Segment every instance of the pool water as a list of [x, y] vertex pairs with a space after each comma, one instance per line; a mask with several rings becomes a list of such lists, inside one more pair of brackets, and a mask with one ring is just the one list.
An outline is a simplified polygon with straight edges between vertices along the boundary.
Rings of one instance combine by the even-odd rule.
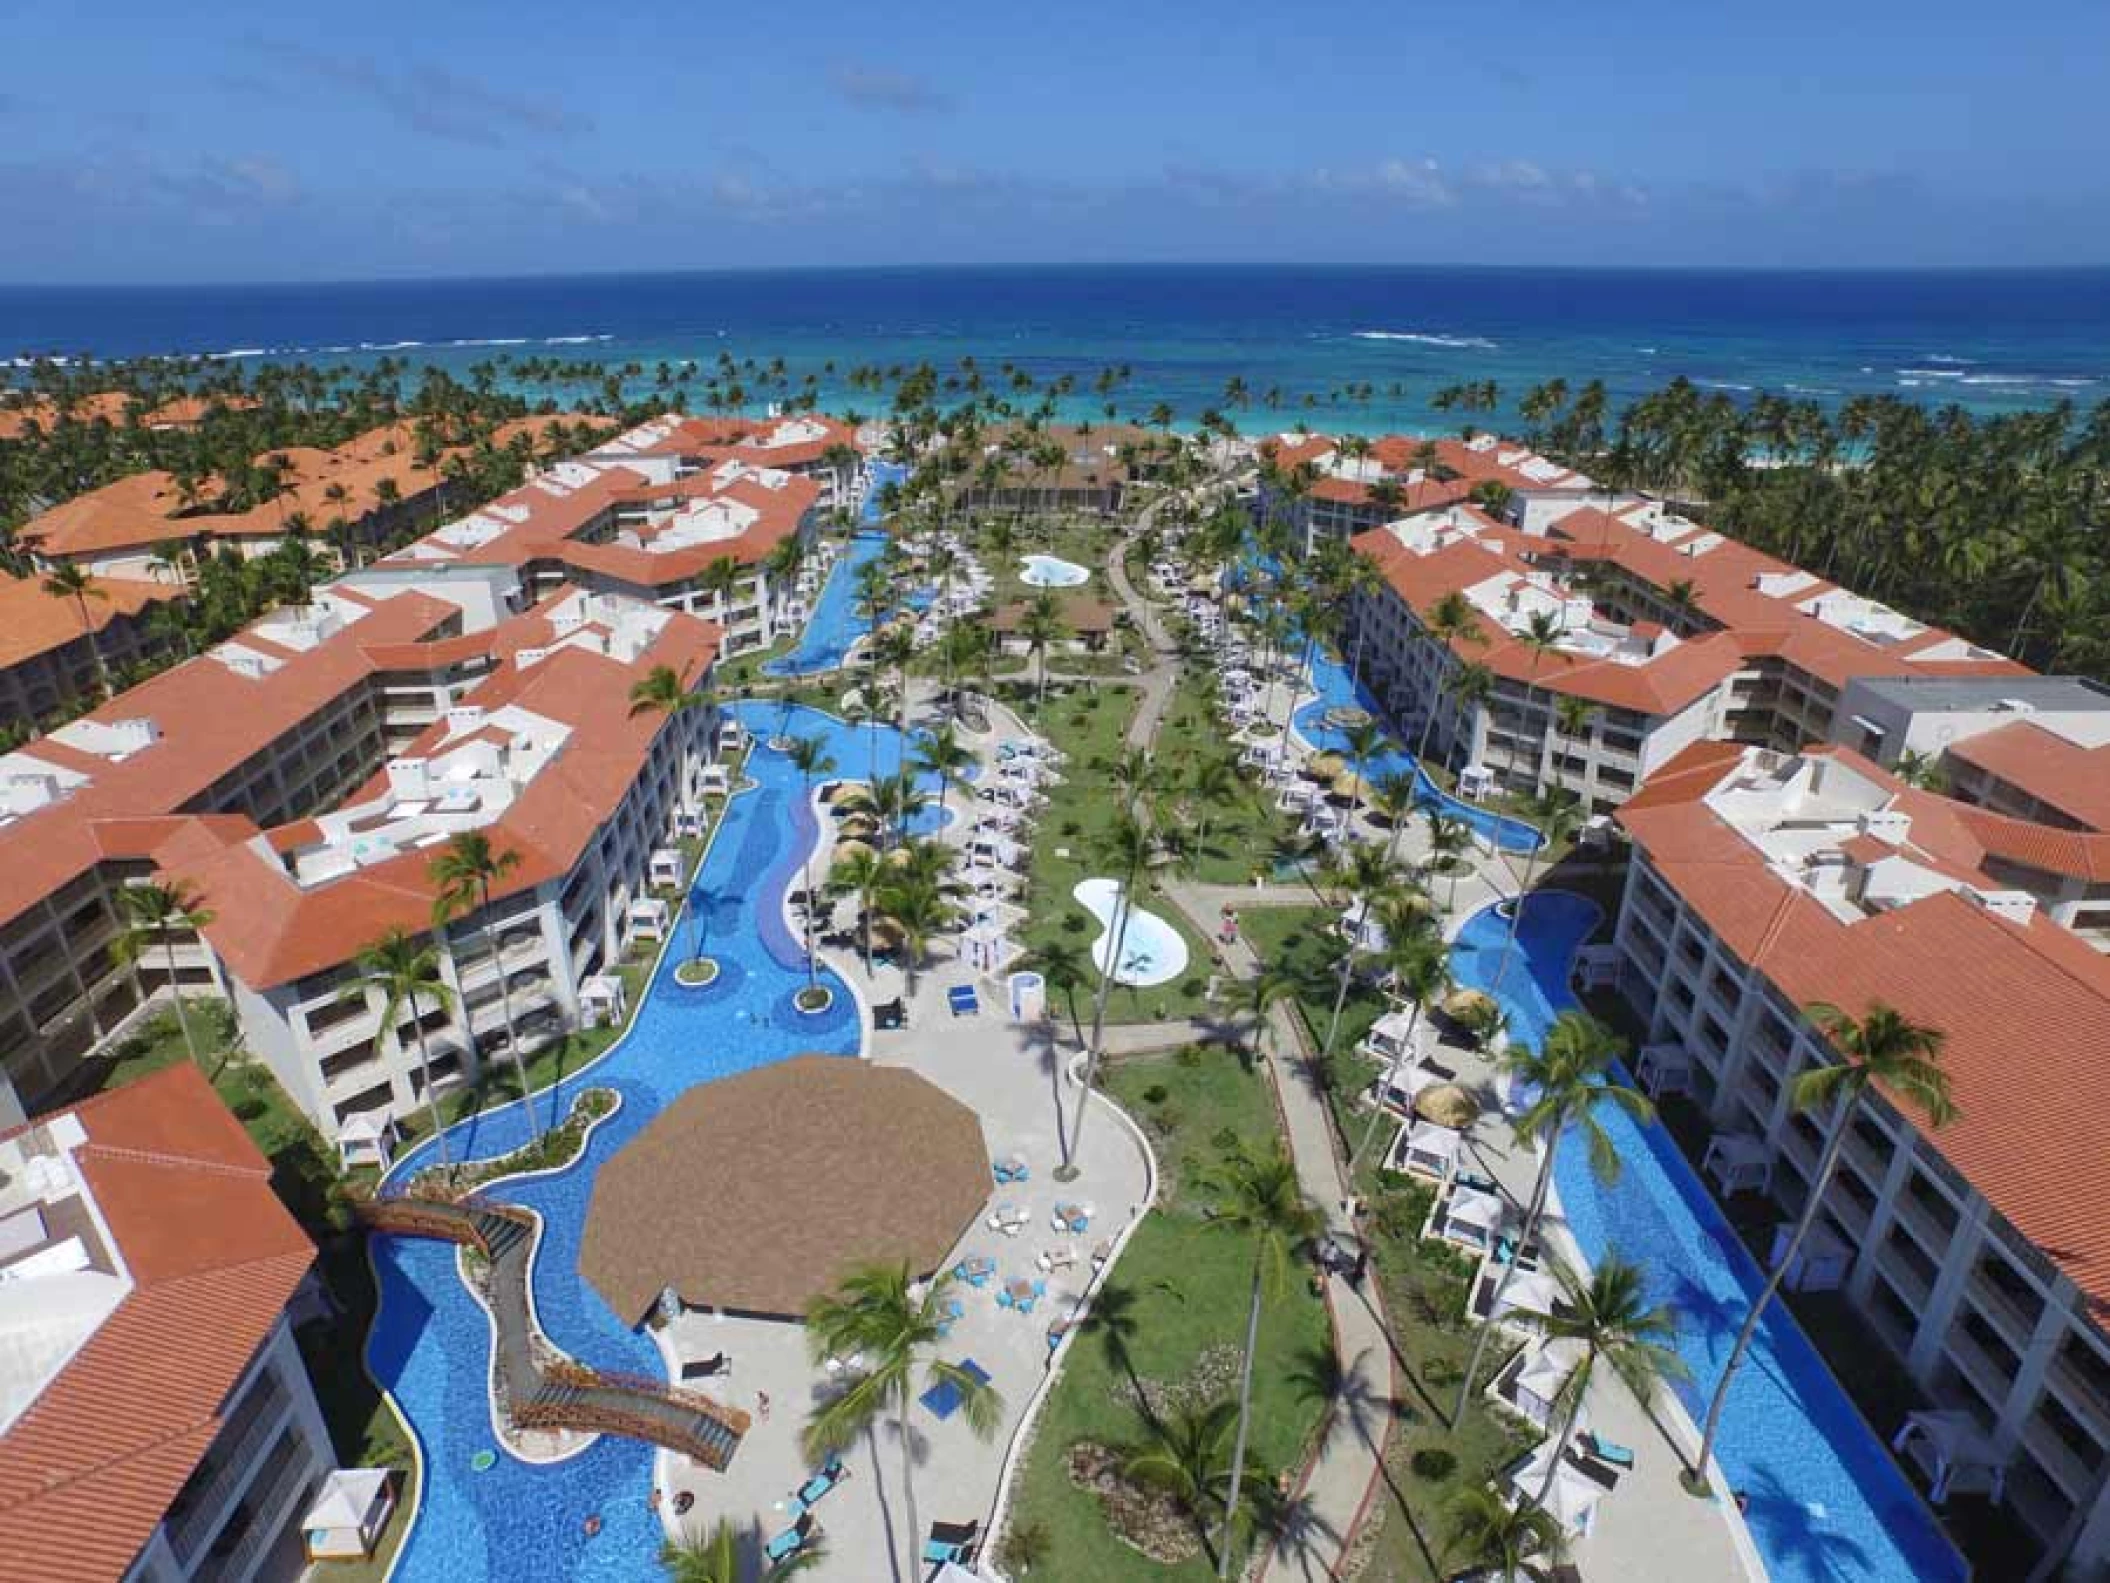
[[891, 483], [897, 486], [904, 484], [910, 475], [910, 469], [905, 465], [872, 458], [865, 463], [868, 486], [860, 507], [859, 522], [863, 525], [877, 525], [882, 519], [880, 499], [885, 484]]
[[[1730, 1485], [1749, 1498], [1745, 1520], [1773, 1583], [1945, 1583], [1967, 1577], [1967, 1566], [1785, 1307], [1776, 1302], [1763, 1319], [1729, 1394], [1716, 1454]], [[1606, 1106], [1596, 1113], [1621, 1157], [1621, 1172], [1610, 1186], [1597, 1181], [1580, 1146], [1561, 1150], [1554, 1179], [1563, 1214], [1585, 1257], [1594, 1263], [1613, 1250], [1641, 1263], [1649, 1299], [1672, 1306], [1678, 1322], [1676, 1348], [1693, 1377], [1672, 1387], [1696, 1423], [1701, 1419], [1735, 1335], [1765, 1279], [1661, 1124], [1642, 1125]], [[1560, 1013], [1577, 1005], [1567, 986], [1572, 959], [1603, 919], [1597, 903], [1573, 893], [1541, 890], [1528, 896], [1507, 970], [1499, 969], [1509, 922], [1494, 905], [1468, 919], [1453, 948], [1452, 971], [1457, 983], [1493, 993], [1509, 1017], [1509, 1037], [1536, 1046]]]
[[[1529, 852], [1541, 844], [1539, 832], [1531, 825], [1458, 798], [1439, 787], [1417, 763], [1412, 753], [1388, 739], [1386, 746], [1368, 760], [1363, 772], [1373, 781], [1385, 775], [1414, 775], [1417, 805], [1435, 809], [1468, 825], [1477, 835], [1505, 851]], [[1319, 696], [1297, 708], [1293, 719], [1297, 732], [1317, 750], [1348, 754], [1346, 732], [1326, 722], [1329, 711], [1356, 708], [1376, 719], [1384, 718], [1372, 693], [1353, 677], [1347, 666], [1327, 653], [1323, 644], [1314, 649], [1311, 664], [1312, 682]]]
[[1091, 576], [1089, 569], [1062, 558], [1044, 554], [1033, 554], [1023, 557], [1019, 577], [1021, 582], [1035, 587], [1052, 588], [1071, 588], [1081, 586], [1089, 581]]
[[[531, 1100], [542, 1122], [562, 1116], [580, 1089], [601, 1085], [619, 1090], [625, 1103], [593, 1132], [586, 1155], [561, 1174], [494, 1188], [491, 1196], [539, 1210], [545, 1225], [534, 1263], [534, 1297], [541, 1324], [557, 1345], [589, 1364], [660, 1378], [663, 1371], [655, 1346], [610, 1310], [578, 1273], [578, 1252], [596, 1170], [675, 1098], [693, 1085], [808, 1051], [855, 1056], [861, 1025], [855, 1000], [831, 973], [821, 975], [837, 992], [830, 1009], [814, 1016], [795, 1012], [791, 997], [807, 981], [801, 945], [785, 922], [782, 903], [819, 831], [801, 779], [782, 754], [758, 745], [746, 765], [755, 787], [730, 800], [690, 894], [710, 914], [709, 948], [724, 970], [708, 987], [684, 989], [671, 976], [679, 951], [665, 953], [628, 1033], [601, 1060]], [[458, 1280], [452, 1246], [413, 1238], [376, 1236], [370, 1241], [382, 1302], [367, 1348], [368, 1367], [409, 1419], [423, 1455], [426, 1485], [394, 1577], [408, 1583], [436, 1580], [631, 1579], [656, 1576], [661, 1527], [647, 1508], [652, 1449], [607, 1436], [579, 1456], [545, 1468], [502, 1454], [487, 1472], [471, 1472], [471, 1457], [496, 1446], [487, 1410], [489, 1323]], [[903, 743], [892, 728], [855, 727], [813, 710], [743, 702], [727, 710], [759, 738], [779, 729], [823, 737], [839, 777], [862, 778], [899, 769]], [[460, 1123], [448, 1132], [455, 1158], [488, 1158], [518, 1147], [528, 1137], [526, 1110], [518, 1103]], [[432, 1158], [431, 1140], [399, 1161], [388, 1182], [398, 1186]], [[588, 1540], [581, 1524], [592, 1513], [602, 1518], [601, 1533]]]
[[[1140, 988], [1153, 987], [1176, 980], [1187, 968], [1190, 954], [1184, 937], [1166, 920], [1143, 907], [1130, 906], [1122, 933], [1120, 962], [1112, 975], [1116, 983]], [[1073, 891], [1074, 898], [1092, 914], [1101, 927], [1091, 951], [1093, 964], [1103, 974], [1107, 973], [1114, 943], [1115, 913], [1121, 886], [1112, 878], [1093, 878], [1078, 882]]]
[[[860, 531], [852, 537], [827, 577], [798, 644], [784, 654], [762, 663], [761, 673], [773, 676], [801, 676], [840, 668], [855, 643], [871, 631], [872, 622], [857, 604], [857, 569], [883, 555], [891, 536], [882, 531]], [[914, 591], [904, 600], [910, 609], [922, 611], [934, 603], [935, 591], [926, 588]]]

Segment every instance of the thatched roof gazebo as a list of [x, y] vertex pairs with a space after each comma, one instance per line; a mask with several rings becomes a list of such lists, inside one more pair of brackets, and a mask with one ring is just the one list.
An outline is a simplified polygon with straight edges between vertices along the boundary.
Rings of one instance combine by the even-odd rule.
[[804, 1055], [688, 1090], [610, 1160], [597, 1176], [580, 1253], [580, 1270], [621, 1319], [640, 1323], [667, 1287], [692, 1305], [774, 1317], [796, 1317], [856, 1266], [906, 1261], [919, 1276], [937, 1269], [992, 1191], [989, 1156], [976, 1113], [913, 1072], [843, 1057]]

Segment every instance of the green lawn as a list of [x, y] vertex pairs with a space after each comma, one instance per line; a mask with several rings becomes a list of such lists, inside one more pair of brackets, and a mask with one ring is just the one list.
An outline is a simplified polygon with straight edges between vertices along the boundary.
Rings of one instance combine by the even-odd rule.
[[[1409, 1583], [1430, 1583], [1447, 1575], [1442, 1557], [1450, 1536], [1445, 1506], [1457, 1489], [1490, 1476], [1527, 1449], [1533, 1437], [1487, 1410], [1479, 1397], [1456, 1430], [1446, 1426], [1473, 1334], [1463, 1319], [1469, 1261], [1445, 1245], [1420, 1237], [1432, 1197], [1429, 1186], [1378, 1171], [1367, 1161], [1358, 1175], [1358, 1189], [1369, 1204], [1373, 1257], [1402, 1374], [1397, 1432], [1386, 1453], [1390, 1478], [1384, 1491], [1372, 1559], [1363, 1576]], [[1301, 981], [1298, 1004], [1316, 1040], [1325, 1033], [1335, 992], [1324, 935], [1335, 916], [1329, 908], [1251, 908], [1240, 917], [1244, 933], [1265, 962], [1284, 967]], [[1345, 1004], [1330, 1089], [1336, 1118], [1351, 1145], [1361, 1140], [1369, 1113], [1352, 1108], [1352, 1097], [1377, 1076], [1377, 1064], [1353, 1053], [1357, 1042], [1386, 1007], [1379, 997], [1358, 981]]]
[[[1181, 824], [1195, 835], [1198, 844], [1191, 878], [1206, 884], [1243, 884], [1272, 871], [1277, 844], [1291, 828], [1291, 822], [1278, 811], [1258, 778], [1243, 778], [1241, 793], [1225, 807], [1207, 807], [1174, 797]], [[1236, 765], [1240, 746], [1231, 739], [1213, 705], [1205, 668], [1186, 664], [1158, 732], [1157, 761], [1177, 781], [1184, 781], [1200, 763], [1219, 760]]]
[[[1072, 896], [1077, 882], [1109, 871], [1099, 854], [1118, 812], [1118, 799], [1111, 788], [1107, 769], [1118, 757], [1140, 697], [1135, 687], [1069, 688], [1051, 687], [1044, 707], [1035, 710], [1029, 688], [1016, 688], [1010, 701], [1034, 728], [1067, 754], [1070, 762], [1039, 813], [1034, 837], [1027, 900], [1031, 915], [1023, 936], [1028, 948], [1058, 941], [1085, 955], [1100, 931], [1097, 922]], [[1190, 968], [1180, 980], [1149, 989], [1116, 988], [1109, 1001], [1109, 1022], [1128, 1023], [1188, 1016], [1204, 1009], [1211, 949], [1168, 902], [1145, 897], [1143, 905], [1179, 928], [1188, 945]], [[1078, 993], [1087, 1018], [1098, 978], [1087, 966], [1087, 980]]]
[[[1134, 1438], [1138, 1425], [1130, 1377], [1172, 1385], [1185, 1380], [1205, 1351], [1234, 1354], [1242, 1340], [1251, 1276], [1251, 1246], [1235, 1236], [1209, 1229], [1198, 1178], [1233, 1138], [1261, 1147], [1276, 1133], [1275, 1113], [1266, 1080], [1226, 1050], [1123, 1060], [1108, 1068], [1106, 1087], [1150, 1133], [1162, 1175], [1161, 1203], [1138, 1228], [1095, 1307], [1125, 1316], [1117, 1328], [1083, 1334], [1072, 1344], [1060, 1381], [1044, 1405], [1020, 1483], [1013, 1525], [1039, 1525], [1049, 1537], [1047, 1576], [1082, 1579], [1204, 1579], [1212, 1568], [1200, 1557], [1173, 1569], [1156, 1564], [1112, 1536], [1093, 1494], [1077, 1488], [1067, 1475], [1066, 1452], [1081, 1439], [1110, 1445]], [[1300, 1355], [1332, 1348], [1323, 1303], [1306, 1284], [1297, 1282], [1264, 1306], [1255, 1379], [1252, 1443], [1268, 1467], [1295, 1471], [1317, 1431], [1323, 1405], [1293, 1384]]]

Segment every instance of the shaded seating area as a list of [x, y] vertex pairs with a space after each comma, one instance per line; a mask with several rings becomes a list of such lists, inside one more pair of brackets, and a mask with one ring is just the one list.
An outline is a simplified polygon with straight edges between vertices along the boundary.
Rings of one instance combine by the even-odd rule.
[[922, 1550], [922, 1558], [927, 1562], [965, 1567], [971, 1564], [980, 1533], [979, 1520], [965, 1523], [933, 1522]]
[[325, 1480], [302, 1522], [306, 1554], [309, 1561], [364, 1560], [371, 1556], [395, 1507], [391, 1473], [384, 1468], [335, 1469]]
[[[963, 1394], [957, 1382], [949, 1378], [941, 1380], [923, 1393], [918, 1399], [920, 1405], [941, 1421], [948, 1419], [962, 1406]], [[987, 1385], [991, 1377], [973, 1358], [961, 1359], [956, 1367], [980, 1384]]]

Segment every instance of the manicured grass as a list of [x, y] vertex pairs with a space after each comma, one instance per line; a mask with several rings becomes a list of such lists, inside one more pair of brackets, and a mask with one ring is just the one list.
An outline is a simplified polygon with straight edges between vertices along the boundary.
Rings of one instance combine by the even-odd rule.
[[[1106, 1087], [1149, 1132], [1163, 1178], [1160, 1203], [1139, 1226], [1096, 1304], [1098, 1313], [1123, 1315], [1118, 1324], [1084, 1332], [1071, 1344], [1059, 1383], [1045, 1403], [1022, 1474], [1013, 1522], [1043, 1525], [1050, 1539], [1047, 1576], [1085, 1579], [1205, 1579], [1213, 1570], [1202, 1557], [1172, 1569], [1152, 1562], [1112, 1536], [1094, 1495], [1071, 1484], [1065, 1454], [1079, 1440], [1118, 1445], [1140, 1433], [1130, 1377], [1170, 1384], [1184, 1380], [1204, 1351], [1241, 1346], [1251, 1279], [1252, 1247], [1236, 1234], [1212, 1230], [1202, 1214], [1208, 1198], [1197, 1179], [1234, 1138], [1261, 1148], [1276, 1134], [1276, 1115], [1266, 1078], [1224, 1049], [1203, 1052], [1124, 1060], [1107, 1069]], [[1332, 1347], [1323, 1303], [1304, 1282], [1297, 1280], [1264, 1305], [1254, 1377], [1253, 1446], [1268, 1467], [1295, 1472], [1318, 1429], [1323, 1405], [1295, 1384], [1300, 1356]]]
[[[1038, 814], [1027, 895], [1031, 916], [1023, 937], [1029, 949], [1057, 941], [1086, 958], [1085, 982], [1078, 989], [1080, 1008], [1086, 1020], [1099, 982], [1087, 959], [1100, 925], [1073, 897], [1074, 886], [1085, 878], [1109, 873], [1109, 860], [1100, 855], [1120, 809], [1107, 772], [1121, 753], [1126, 732], [1140, 700], [1134, 687], [1092, 689], [1051, 686], [1044, 707], [1034, 708], [1030, 688], [1015, 688], [1009, 700], [1033, 727], [1069, 756], [1069, 763]], [[1126, 1023], [1190, 1016], [1205, 1009], [1204, 997], [1211, 968], [1211, 949], [1169, 902], [1141, 887], [1142, 905], [1179, 929], [1189, 948], [1189, 969], [1180, 980], [1143, 990], [1117, 985], [1109, 1000], [1108, 1021]]]
[[[1451, 1533], [1446, 1507], [1457, 1490], [1487, 1480], [1529, 1448], [1535, 1436], [1476, 1399], [1456, 1428], [1447, 1423], [1474, 1333], [1463, 1317], [1471, 1261], [1445, 1244], [1420, 1237], [1433, 1194], [1429, 1186], [1378, 1170], [1366, 1160], [1357, 1177], [1358, 1192], [1372, 1208], [1365, 1225], [1396, 1351], [1398, 1423], [1386, 1457], [1390, 1477], [1381, 1489], [1373, 1554], [1364, 1577], [1427, 1583], [1450, 1575], [1443, 1561]], [[1337, 982], [1325, 969], [1331, 908], [1252, 908], [1240, 916], [1244, 933], [1265, 962], [1284, 968], [1301, 982], [1297, 1002], [1317, 1046], [1327, 1027]], [[1377, 1075], [1377, 1065], [1353, 1049], [1386, 1006], [1379, 996], [1357, 980], [1344, 1006], [1328, 1092], [1336, 1120], [1351, 1147], [1362, 1139], [1369, 1115], [1351, 1102]], [[1415, 1470], [1416, 1454], [1441, 1452], [1450, 1470], [1437, 1479]]]
[[[1175, 794], [1173, 801], [1182, 826], [1194, 835], [1197, 843], [1191, 877], [1201, 883], [1242, 884], [1272, 871], [1276, 847], [1292, 825], [1275, 807], [1259, 780], [1241, 775], [1239, 794], [1224, 806], [1207, 806]], [[1213, 688], [1203, 667], [1185, 664], [1161, 724], [1157, 740], [1157, 759], [1164, 770], [1182, 785], [1204, 762], [1221, 761], [1236, 766], [1239, 750], [1213, 704]]]

